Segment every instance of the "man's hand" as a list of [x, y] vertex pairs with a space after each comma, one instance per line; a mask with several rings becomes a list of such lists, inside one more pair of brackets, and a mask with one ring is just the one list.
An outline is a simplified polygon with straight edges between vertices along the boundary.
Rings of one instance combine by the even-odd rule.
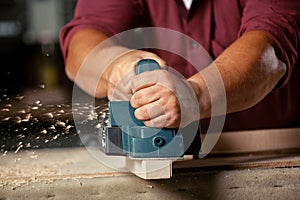
[[109, 66], [109, 71], [104, 77], [107, 82], [107, 95], [110, 100], [115, 101], [128, 100], [132, 97], [131, 81], [135, 74], [135, 69], [136, 65], [140, 60], [145, 59], [152, 59], [157, 61], [162, 68], [165, 68], [166, 62], [159, 57], [155, 54], [149, 52], [138, 50], [130, 50], [113, 61]]
[[164, 60], [163, 60], [155, 54], [149, 52], [138, 50], [131, 50], [125, 47], [116, 45], [113, 38], [110, 40], [105, 34], [95, 29], [89, 28], [85, 28], [76, 32], [72, 38], [69, 45], [66, 61], [66, 66], [65, 70], [68, 77], [73, 81], [81, 88], [89, 94], [98, 98], [105, 98], [107, 97], [111, 100], [129, 100], [128, 90], [124, 87], [128, 82], [129, 79], [134, 75], [133, 71], [137, 62], [142, 59], [154, 59], [163, 67], [166, 65]]
[[131, 86], [133, 91], [133, 95], [130, 101], [131, 105], [136, 108], [135, 115], [137, 119], [144, 121], [146, 126], [162, 128], [160, 127], [175, 128], [184, 127], [194, 121], [200, 119], [199, 106], [195, 93], [189, 82], [182, 77], [166, 70], [153, 70], [155, 71], [144, 72], [132, 78]]

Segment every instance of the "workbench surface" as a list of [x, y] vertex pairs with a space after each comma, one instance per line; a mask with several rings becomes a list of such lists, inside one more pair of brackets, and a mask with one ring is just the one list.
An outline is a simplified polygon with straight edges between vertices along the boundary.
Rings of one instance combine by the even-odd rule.
[[[121, 172], [107, 167], [97, 160], [84, 148], [67, 148], [61, 149], [26, 150], [21, 151], [16, 154], [12, 152], [1, 158], [0, 171], [0, 199], [94, 199], [185, 199], [286, 199], [299, 199], [300, 195], [300, 168], [295, 167], [283, 168], [249, 168], [245, 167], [237, 169], [206, 167], [210, 158], [207, 158], [202, 161], [203, 165], [201, 168], [201, 160], [197, 161], [198, 167], [189, 168], [179, 163], [174, 165], [173, 177], [171, 179], [159, 180], [143, 180], [125, 171]], [[289, 156], [289, 160], [299, 161], [300, 157], [295, 154]], [[259, 161], [271, 159], [266, 157]], [[213, 158], [215, 163], [217, 162], [216, 158]]]
[[[300, 150], [299, 129], [290, 129], [283, 135], [281, 130], [269, 130], [224, 134], [211, 155], [203, 159], [190, 159], [173, 163], [173, 175], [172, 179], [145, 181], [126, 171], [126, 158], [119, 158], [116, 167], [109, 166], [84, 147], [82, 143], [90, 143], [91, 148], [98, 145], [92, 142], [97, 141], [97, 113], [106, 107], [105, 101], [96, 102], [96, 105], [86, 104], [79, 104], [71, 101], [70, 97], [66, 98], [58, 91], [48, 92], [41, 88], [32, 92], [11, 96], [4, 94], [0, 100], [0, 130], [1, 134], [0, 147], [0, 200], [7, 199], [142, 199], [279, 199], [300, 199]], [[72, 110], [74, 103], [83, 118], [82, 126], [86, 133], [75, 128]], [[99, 148], [95, 152], [99, 156]]]

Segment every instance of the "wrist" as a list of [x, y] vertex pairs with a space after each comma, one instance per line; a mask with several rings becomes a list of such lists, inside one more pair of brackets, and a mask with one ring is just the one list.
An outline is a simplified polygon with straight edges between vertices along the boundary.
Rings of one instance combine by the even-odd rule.
[[192, 88], [197, 98], [199, 106], [200, 115], [200, 119], [202, 119], [210, 117], [211, 111], [211, 101], [209, 91], [207, 87], [203, 78], [202, 78], [200, 73], [199, 73], [188, 79], [188, 81]]
[[97, 85], [97, 92], [95, 93], [101, 94], [98, 96], [102, 97], [106, 97], [108, 93], [108, 91], [109, 85], [113, 78], [111, 76], [115, 75], [118, 71], [113, 63], [116, 60], [121, 56], [126, 53], [130, 51], [131, 50], [127, 48], [122, 46], [110, 46], [103, 44], [105, 45], [100, 45], [95, 48], [91, 53], [88, 58], [92, 62], [94, 67], [100, 72], [100, 76], [98, 78], [99, 81]]

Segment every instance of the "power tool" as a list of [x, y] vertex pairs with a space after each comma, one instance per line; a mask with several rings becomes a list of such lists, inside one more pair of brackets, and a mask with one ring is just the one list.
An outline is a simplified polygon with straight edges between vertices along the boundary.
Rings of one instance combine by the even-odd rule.
[[[184, 153], [184, 143], [182, 134], [180, 129], [161, 128], [153, 128], [145, 126], [143, 122], [137, 119], [134, 114], [135, 109], [131, 106], [129, 101], [108, 101], [108, 115], [98, 120], [102, 123], [98, 136], [102, 151], [108, 155], [128, 156], [132, 159], [164, 159], [173, 160], [182, 158]], [[143, 59], [138, 62], [135, 69], [137, 75], [146, 71], [159, 70], [163, 70], [155, 60], [149, 59]], [[108, 119], [108, 123], [104, 123], [104, 118]]]

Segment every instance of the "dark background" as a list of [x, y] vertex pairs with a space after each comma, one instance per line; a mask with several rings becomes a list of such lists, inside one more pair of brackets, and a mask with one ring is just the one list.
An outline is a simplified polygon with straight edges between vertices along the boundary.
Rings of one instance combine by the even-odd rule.
[[33, 87], [37, 85], [42, 84], [52, 89], [58, 87], [62, 84], [70, 84], [65, 75], [63, 69], [63, 62], [58, 42], [58, 36], [60, 28], [72, 18], [74, 7], [77, 1], [71, 0], [0, 0], [0, 67], [1, 73], [0, 81], [1, 89], [7, 89], [9, 93], [17, 93], [27, 88]]
[[[0, 7], [0, 122], [0, 154], [5, 154], [10, 151], [17, 152], [23, 149], [79, 146], [83, 145], [74, 124], [72, 109], [72, 96], [73, 84], [66, 76], [64, 70], [64, 64], [59, 44], [59, 32], [63, 26], [73, 17], [73, 11], [76, 4], [76, 0], [0, 0]], [[98, 122], [96, 115], [90, 116], [95, 111], [93, 106], [85, 104], [78, 106], [78, 110], [82, 110], [83, 118], [89, 118], [89, 121], [85, 120], [86, 126], [88, 127], [86, 140], [93, 142], [97, 141], [97, 129], [94, 129]], [[83, 93], [82, 91], [83, 98], [92, 98]]]

